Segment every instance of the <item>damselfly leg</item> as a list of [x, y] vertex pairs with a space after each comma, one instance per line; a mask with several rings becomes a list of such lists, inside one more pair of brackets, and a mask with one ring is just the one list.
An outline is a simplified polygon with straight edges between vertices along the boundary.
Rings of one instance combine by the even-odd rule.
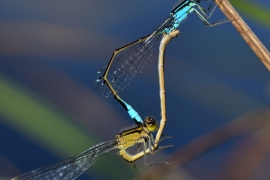
[[211, 27], [222, 24], [228, 22], [230, 21], [226, 18], [216, 21], [218, 22], [211, 23], [206, 19], [210, 19], [216, 8], [217, 7], [215, 3], [215, 5], [213, 9], [211, 11], [209, 15], [206, 14], [206, 12], [208, 12], [211, 8], [214, 2], [213, 0], [207, 9], [205, 9], [200, 5], [198, 4], [194, 5], [197, 6], [198, 10], [194, 8], [191, 8], [190, 13], [194, 11], [197, 16], [204, 22], [204, 24], [210, 27]]

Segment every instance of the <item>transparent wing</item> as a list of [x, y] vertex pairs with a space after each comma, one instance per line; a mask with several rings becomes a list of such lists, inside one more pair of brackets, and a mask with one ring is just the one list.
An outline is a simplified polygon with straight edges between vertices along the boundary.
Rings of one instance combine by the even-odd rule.
[[88, 169], [96, 160], [98, 157], [102, 155], [115, 149], [116, 149], [117, 141], [116, 139], [109, 141], [100, 143], [73, 157], [53, 165], [46, 166], [20, 175], [13, 178], [12, 180], [66, 180], [71, 180], [75, 179]]
[[161, 35], [157, 35], [159, 36], [155, 36], [148, 42], [145, 41], [145, 38], [134, 42], [131, 46], [127, 47], [126, 46], [121, 49], [116, 50], [111, 60], [111, 64], [107, 68], [107, 74], [104, 74], [105, 71], [99, 71], [100, 75], [100, 76], [96, 81], [95, 85], [98, 90], [103, 96], [108, 97], [113, 95], [110, 90], [102, 78], [105, 77], [111, 85], [114, 90], [118, 93], [120, 93], [129, 87], [136, 82], [138, 78], [147, 68], [151, 61], [157, 57], [158, 48], [159, 42]]
[[101, 94], [105, 97], [109, 97], [113, 95], [109, 88], [103, 78], [107, 79], [107, 83], [109, 83], [115, 91], [116, 93], [120, 93], [135, 83], [138, 79], [146, 70], [149, 65], [153, 59], [157, 59], [159, 45], [163, 34], [162, 30], [173, 25], [173, 18], [169, 17], [161, 26], [150, 35], [133, 42], [119, 49], [115, 50], [107, 67], [98, 71], [98, 77], [96, 81], [95, 86]]

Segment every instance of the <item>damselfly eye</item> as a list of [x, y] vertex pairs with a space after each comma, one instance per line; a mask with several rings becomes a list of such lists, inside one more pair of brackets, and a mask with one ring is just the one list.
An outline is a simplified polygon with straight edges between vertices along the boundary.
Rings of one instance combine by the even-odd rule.
[[156, 131], [158, 129], [158, 125], [156, 121], [153, 117], [146, 117], [145, 120], [147, 129], [152, 132], [152, 131]]

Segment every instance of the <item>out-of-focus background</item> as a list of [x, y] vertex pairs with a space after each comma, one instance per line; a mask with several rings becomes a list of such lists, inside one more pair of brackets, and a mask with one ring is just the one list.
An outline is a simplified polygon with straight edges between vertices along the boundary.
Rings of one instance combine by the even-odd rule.
[[[97, 71], [107, 64], [114, 50], [150, 33], [167, 18], [176, 0], [160, 0], [70, 1], [14, 1], [2, 0], [0, 4], [0, 179], [4, 180], [39, 167], [55, 163], [77, 154], [97, 143], [111, 139], [125, 127], [129, 127], [134, 124], [122, 107], [112, 98], [105, 99], [94, 88]], [[167, 97], [167, 122], [164, 133], [175, 137], [162, 142], [163, 145], [174, 144], [174, 147], [165, 149], [154, 155], [149, 155], [149, 161], [154, 162], [167, 160], [175, 163], [174, 166], [161, 165], [153, 167], [146, 167], [141, 159], [136, 162], [141, 177], [147, 174], [157, 175], [162, 179], [200, 180], [205, 179], [251, 179], [262, 180], [270, 178], [270, 131], [269, 127], [270, 111], [270, 73], [256, 56], [230, 23], [211, 28], [206, 27], [194, 13], [179, 27], [181, 35], [171, 41], [167, 48], [165, 69]], [[142, 117], [152, 115], [160, 119], [159, 91], [156, 59], [151, 65], [148, 70], [139, 80], [136, 85], [120, 95], [137, 110]], [[236, 9], [266, 47], [270, 50], [270, 2], [266, 0], [230, 0]], [[133, 166], [121, 158], [113, 151], [99, 158], [80, 179], [93, 179], [97, 180], [112, 179], [133, 179], [137, 176]], [[211, 22], [224, 18], [223, 14], [218, 9], [211, 18]], [[208, 3], [204, 1], [203, 6], [207, 7]], [[157, 170], [152, 168], [162, 168]]]

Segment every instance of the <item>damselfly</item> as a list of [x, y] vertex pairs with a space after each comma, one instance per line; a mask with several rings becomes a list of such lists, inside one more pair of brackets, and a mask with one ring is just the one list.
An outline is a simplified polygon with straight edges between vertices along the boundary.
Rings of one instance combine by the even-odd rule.
[[111, 151], [117, 149], [119, 150], [118, 154], [123, 158], [129, 162], [133, 162], [139, 158], [138, 156], [129, 154], [126, 150], [136, 144], [142, 144], [143, 146], [144, 160], [146, 165], [165, 163], [170, 164], [166, 162], [148, 163], [147, 158], [147, 151], [153, 153], [161, 149], [169, 146], [158, 147], [156, 148], [154, 147], [155, 141], [152, 133], [158, 129], [158, 125], [155, 120], [151, 117], [146, 117], [145, 123], [139, 125], [135, 127], [127, 129], [116, 135], [115, 139], [105, 142], [100, 143], [73, 157], [58, 163], [54, 165], [45, 166], [29, 172], [20, 175], [13, 178], [12, 180], [71, 180], [75, 179], [83, 173], [96, 161], [98, 157]]
[[96, 88], [100, 91], [103, 96], [107, 97], [114, 96], [118, 102], [120, 102], [129, 114], [131, 118], [135, 120], [138, 124], [143, 123], [142, 119], [136, 111], [132, 107], [119, 97], [118, 93], [122, 92], [136, 82], [139, 76], [143, 74], [152, 60], [155, 59], [158, 53], [158, 47], [163, 36], [165, 36], [170, 33], [177, 28], [190, 13], [194, 12], [202, 21], [206, 25], [210, 27], [224, 23], [229, 21], [227, 19], [223, 19], [214, 23], [210, 23], [207, 19], [211, 17], [216, 7], [213, 8], [209, 15], [205, 14], [212, 8], [213, 0], [207, 9], [205, 9], [198, 4], [202, 1], [200, 0], [182, 0], [175, 6], [171, 12], [169, 17], [163, 22], [159, 28], [149, 35], [139, 39], [127, 45], [115, 50], [113, 54], [107, 67], [98, 71], [99, 76], [95, 84]]

